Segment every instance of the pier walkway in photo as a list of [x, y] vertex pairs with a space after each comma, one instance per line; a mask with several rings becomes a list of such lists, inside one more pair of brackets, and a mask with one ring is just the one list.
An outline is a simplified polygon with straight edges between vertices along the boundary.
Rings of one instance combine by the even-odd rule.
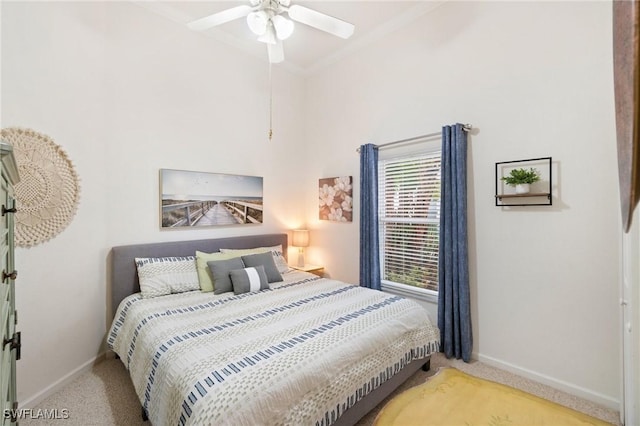
[[194, 226], [229, 225], [238, 224], [238, 221], [219, 203], [218, 203], [207, 211], [197, 222]]

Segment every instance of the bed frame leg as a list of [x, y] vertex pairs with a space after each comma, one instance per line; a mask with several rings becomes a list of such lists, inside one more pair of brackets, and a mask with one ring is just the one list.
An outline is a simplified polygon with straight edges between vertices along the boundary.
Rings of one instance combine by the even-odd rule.
[[141, 409], [141, 416], [143, 421], [148, 421], [148, 417], [147, 412], [144, 408], [143, 406]]
[[426, 361], [421, 368], [422, 368], [423, 372], [424, 370], [425, 372], [430, 370], [430, 359]]

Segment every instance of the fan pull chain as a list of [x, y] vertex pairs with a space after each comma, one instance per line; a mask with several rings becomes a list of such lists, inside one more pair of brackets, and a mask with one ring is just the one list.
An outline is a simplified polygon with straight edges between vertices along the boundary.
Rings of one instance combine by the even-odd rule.
[[273, 94], [272, 71], [272, 65], [270, 61], [269, 64], [269, 131], [268, 135], [271, 142], [273, 133], [272, 127], [273, 105]]

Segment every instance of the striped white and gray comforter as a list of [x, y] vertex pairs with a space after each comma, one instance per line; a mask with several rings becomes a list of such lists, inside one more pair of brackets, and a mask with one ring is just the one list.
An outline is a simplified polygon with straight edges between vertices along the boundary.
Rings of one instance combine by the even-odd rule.
[[288, 272], [283, 283], [271, 284], [271, 289], [256, 293], [215, 295], [196, 291], [143, 300], [137, 293], [122, 301], [109, 333], [107, 343], [119, 356], [129, 371], [138, 396], [154, 426], [184, 424], [272, 425], [283, 424], [308, 425], [329, 425], [346, 410], [413, 360], [422, 358], [438, 350], [438, 331], [430, 322], [424, 308], [407, 299], [300, 272]]

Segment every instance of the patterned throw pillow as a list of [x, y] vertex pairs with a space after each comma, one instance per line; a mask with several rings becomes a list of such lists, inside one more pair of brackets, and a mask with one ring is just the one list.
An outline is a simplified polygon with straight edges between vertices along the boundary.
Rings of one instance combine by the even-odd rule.
[[263, 247], [248, 249], [220, 249], [220, 253], [233, 253], [242, 256], [246, 255], [259, 253], [270, 252], [274, 258], [274, 261], [278, 270], [281, 274], [289, 271], [289, 267], [283, 253], [282, 245], [277, 245], [275, 246], [267, 247]]
[[257, 292], [269, 288], [266, 274], [263, 266], [260, 265], [255, 267], [250, 267], [238, 270], [232, 270], [229, 274], [232, 282], [234, 294], [239, 294], [251, 292]]
[[143, 298], [149, 298], [182, 292], [200, 290], [195, 258], [194, 256], [188, 256], [185, 257], [143, 258], [135, 258], [138, 274], [141, 292]]

